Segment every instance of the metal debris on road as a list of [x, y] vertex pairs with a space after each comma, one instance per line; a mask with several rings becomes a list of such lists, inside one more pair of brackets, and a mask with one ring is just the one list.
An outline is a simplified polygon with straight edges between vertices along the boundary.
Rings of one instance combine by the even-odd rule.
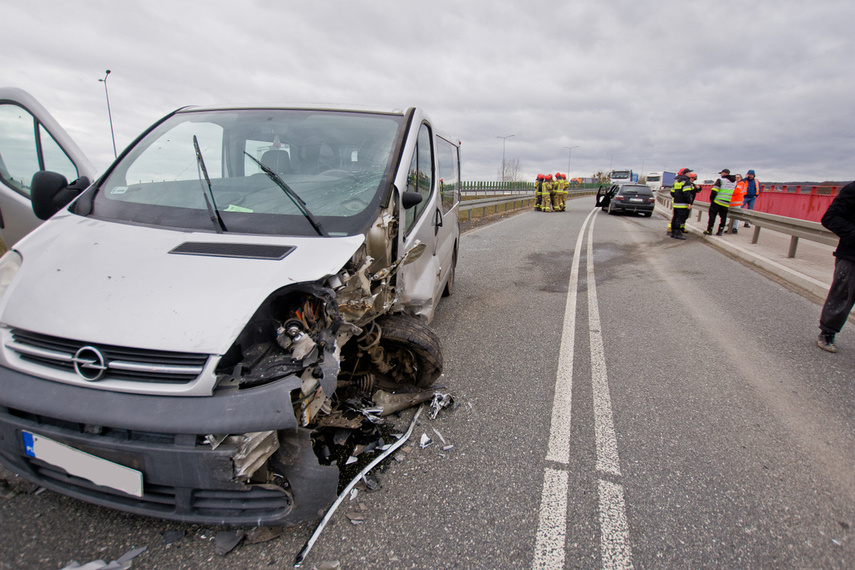
[[420, 440], [420, 447], [423, 449], [427, 447], [433, 443], [432, 439], [425, 433], [423, 433]]
[[419, 407], [416, 412], [405, 435], [396, 442], [386, 451], [376, 458], [368, 465], [347, 485], [327, 512], [312, 535], [296, 557], [294, 564], [294, 568], [300, 568], [312, 547], [330, 519], [344, 498], [349, 494], [351, 489], [372, 469], [384, 459], [405, 443], [409, 438], [422, 411], [423, 407]]
[[72, 561], [61, 570], [125, 570], [131, 568], [132, 564], [132, 560], [147, 550], [147, 547], [144, 546], [127, 552], [117, 559], [107, 563], [102, 560], [95, 560], [82, 565], [75, 561]]
[[454, 400], [450, 393], [435, 392], [430, 405], [430, 413], [429, 415], [432, 420], [436, 418], [439, 413], [442, 409], [453, 405]]

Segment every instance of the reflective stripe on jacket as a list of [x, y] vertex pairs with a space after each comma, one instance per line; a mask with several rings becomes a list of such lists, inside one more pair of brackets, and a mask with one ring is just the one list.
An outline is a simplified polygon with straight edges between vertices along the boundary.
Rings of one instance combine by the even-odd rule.
[[743, 180], [736, 183], [735, 187], [730, 204], [730, 207], [742, 207], [746, 193], [747, 180]]
[[720, 187], [713, 201], [715, 203], [724, 207], [729, 207], [731, 203], [736, 186], [735, 181], [731, 181], [726, 178], [720, 179]]

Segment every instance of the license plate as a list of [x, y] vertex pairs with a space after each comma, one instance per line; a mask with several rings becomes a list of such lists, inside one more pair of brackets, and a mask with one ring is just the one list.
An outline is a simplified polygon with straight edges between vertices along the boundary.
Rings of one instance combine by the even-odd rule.
[[643, 202], [643, 199], [639, 198], [631, 198], [630, 197], [629, 202]]
[[142, 497], [142, 490], [143, 480], [141, 472], [92, 455], [40, 435], [24, 431], [22, 433], [26, 455], [41, 460], [49, 464], [62, 469], [71, 475], [83, 478], [96, 484], [114, 489], [136, 497]]

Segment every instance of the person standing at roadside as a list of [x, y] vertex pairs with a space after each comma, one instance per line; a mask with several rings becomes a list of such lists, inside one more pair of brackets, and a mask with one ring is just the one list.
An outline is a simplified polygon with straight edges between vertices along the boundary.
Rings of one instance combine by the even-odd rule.
[[553, 179], [551, 174], [545, 175], [545, 179], [542, 192], [544, 200], [542, 206], [542, 211], [551, 212], [552, 210], [552, 204], [554, 189]]
[[692, 171], [687, 168], [682, 168], [675, 179], [673, 188], [674, 192], [673, 203], [673, 212], [671, 224], [671, 232], [670, 237], [682, 240], [686, 239], [683, 233], [687, 219], [689, 215], [689, 211], [694, 200], [694, 186], [690, 177]]
[[835, 258], [835, 267], [832, 283], [822, 310], [819, 324], [820, 332], [817, 343], [820, 348], [829, 352], [838, 352], [834, 342], [836, 334], [840, 332], [855, 304], [855, 181], [841, 189], [828, 208], [821, 220], [822, 225], [839, 236], [838, 246], [834, 253]]
[[[761, 190], [759, 181], [756, 180], [755, 176], [755, 172], [753, 169], [748, 171], [745, 178], [746, 184], [746, 193], [743, 205], [743, 207], [753, 211], [754, 205], [756, 199], [759, 195]], [[747, 228], [751, 226], [746, 221], [743, 226]]]
[[719, 227], [716, 236], [722, 236], [727, 220], [728, 211], [732, 200], [736, 185], [736, 177], [731, 175], [729, 169], [725, 168], [719, 173], [721, 178], [717, 179], [712, 188], [710, 198], [709, 218], [707, 230], [703, 233], [707, 235], [711, 235], [715, 223], [716, 217], [720, 217]]
[[[730, 211], [732, 212], [734, 208], [742, 208], [742, 204], [745, 200], [745, 185], [748, 183], [743, 179], [741, 174], [736, 174], [736, 188], [733, 189], [733, 197], [730, 201]], [[739, 220], [733, 220], [733, 224], [731, 224], [730, 233], [735, 234], [740, 232], [737, 231], [739, 224]]]
[[538, 174], [536, 178], [535, 189], [535, 196], [536, 200], [534, 209], [539, 211], [542, 210], [543, 194], [544, 174]]

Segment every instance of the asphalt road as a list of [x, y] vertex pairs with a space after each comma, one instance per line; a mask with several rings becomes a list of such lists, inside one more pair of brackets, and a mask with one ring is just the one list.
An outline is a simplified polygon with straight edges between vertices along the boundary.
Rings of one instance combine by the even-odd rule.
[[[377, 475], [381, 488], [344, 502], [309, 554], [304, 567], [380, 568], [699, 567], [855, 568], [855, 333], [843, 329], [837, 354], [825, 354], [814, 345], [820, 306], [690, 236], [684, 243], [666, 237], [663, 217], [610, 216], [593, 208], [593, 199], [572, 200], [566, 213], [526, 212], [468, 232], [462, 239], [455, 294], [442, 302], [433, 325], [443, 341], [446, 368], [441, 381], [456, 399], [456, 408], [419, 421], [411, 448], [400, 452]], [[112, 560], [136, 547], [148, 548], [134, 560], [134, 568], [288, 568], [314, 528], [312, 524], [289, 528], [273, 541], [242, 545], [225, 556], [216, 555], [214, 536], [223, 529], [176, 524], [118, 513], [37, 489], [3, 471], [17, 495], [0, 500], [0, 568], [61, 568], [71, 561]], [[164, 533], [181, 530], [184, 538], [166, 545]], [[395, 421], [402, 430], [414, 412], [408, 411]], [[424, 449], [417, 444], [423, 433], [435, 441]]]

